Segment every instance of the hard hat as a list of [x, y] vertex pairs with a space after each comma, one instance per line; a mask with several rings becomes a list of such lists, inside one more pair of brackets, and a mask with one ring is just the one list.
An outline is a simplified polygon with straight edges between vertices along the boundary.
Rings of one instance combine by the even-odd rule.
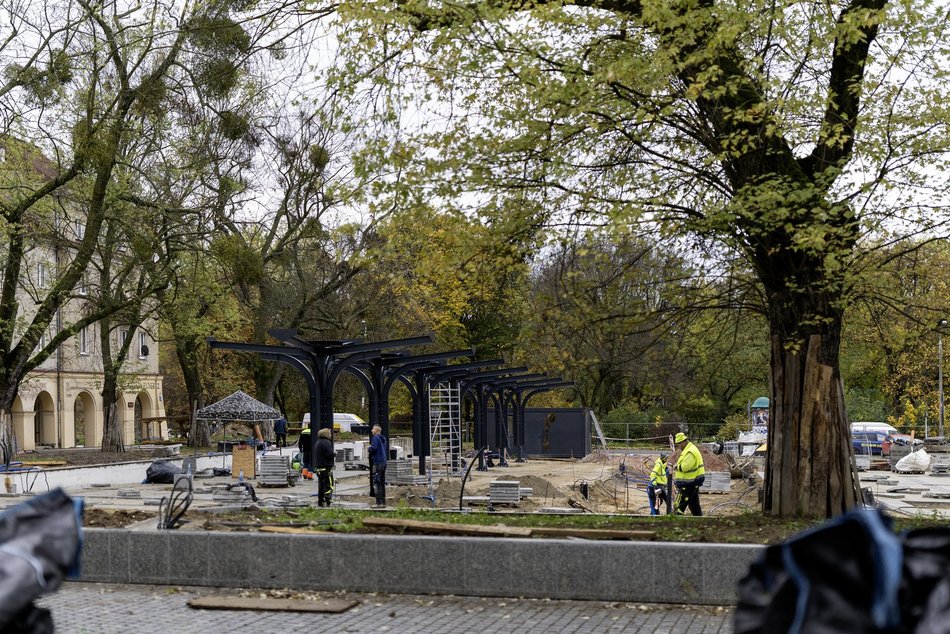
[[685, 442], [687, 440], [687, 436], [682, 432], [678, 432], [675, 437], [674, 440], [675, 443]]
[[662, 451], [659, 455], [660, 460], [664, 462], [668, 459], [668, 454], [663, 452]]

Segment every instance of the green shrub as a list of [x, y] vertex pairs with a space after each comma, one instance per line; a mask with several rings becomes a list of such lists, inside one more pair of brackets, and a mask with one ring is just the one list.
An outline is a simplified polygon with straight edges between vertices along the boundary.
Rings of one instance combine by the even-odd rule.
[[738, 436], [740, 431], [748, 431], [749, 427], [749, 422], [746, 414], [739, 412], [727, 416], [724, 423], [719, 429], [716, 434], [716, 441], [724, 441], [735, 440]]
[[607, 437], [617, 439], [638, 439], [653, 436], [653, 417], [650, 412], [641, 411], [635, 406], [631, 404], [623, 404], [608, 413], [601, 422], [604, 433]]

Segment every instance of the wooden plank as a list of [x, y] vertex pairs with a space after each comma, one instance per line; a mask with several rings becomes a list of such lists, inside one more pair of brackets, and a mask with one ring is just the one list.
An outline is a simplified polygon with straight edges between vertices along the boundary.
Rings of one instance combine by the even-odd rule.
[[569, 528], [541, 527], [531, 528], [532, 536], [573, 537], [593, 539], [616, 539], [639, 540], [650, 540], [656, 538], [656, 532], [649, 530], [595, 529]]
[[272, 611], [282, 611], [320, 613], [342, 613], [357, 605], [359, 601], [346, 599], [317, 599], [313, 600], [272, 598], [251, 598], [228, 596], [205, 596], [191, 599], [186, 603], [191, 607], [197, 609]]
[[432, 533], [483, 536], [513, 536], [530, 537], [532, 529], [527, 527], [514, 527], [494, 525], [490, 526], [457, 524], [450, 523], [376, 517], [369, 517], [362, 520], [363, 525], [369, 527], [380, 527], [402, 529], [419, 532], [428, 532]]

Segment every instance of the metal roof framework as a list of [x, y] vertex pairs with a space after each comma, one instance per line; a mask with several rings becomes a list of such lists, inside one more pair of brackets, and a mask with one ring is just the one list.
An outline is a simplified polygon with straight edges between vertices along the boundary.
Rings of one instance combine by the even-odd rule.
[[[540, 373], [528, 373], [526, 366], [502, 367], [503, 359], [474, 361], [448, 365], [449, 359], [471, 357], [475, 349], [413, 355], [388, 350], [432, 343], [432, 335], [373, 342], [349, 340], [309, 341], [300, 337], [297, 329], [273, 329], [268, 332], [282, 345], [256, 344], [218, 341], [212, 337], [208, 339], [209, 347], [258, 354], [261, 359], [290, 365], [305, 379], [310, 397], [310, 430], [315, 440], [318, 428], [333, 428], [333, 387], [343, 372], [348, 372], [360, 380], [368, 394], [370, 424], [382, 426], [384, 435], [389, 435], [389, 395], [397, 380], [407, 386], [413, 402], [413, 449], [419, 460], [419, 474], [425, 473], [429, 439], [429, 407], [425, 396], [431, 382], [448, 382], [456, 384], [462, 397], [471, 396], [475, 404], [475, 444], [477, 448], [489, 446], [488, 413], [489, 401], [496, 407], [495, 446], [500, 449], [501, 464], [506, 466], [505, 453], [511, 446], [508, 431], [509, 411], [513, 416], [514, 444], [519, 450], [519, 460], [523, 460], [524, 432], [524, 411], [528, 400], [537, 393], [575, 385]], [[480, 455], [478, 469], [485, 470], [484, 457]]]
[[[284, 345], [258, 344], [219, 341], [212, 337], [207, 340], [212, 349], [224, 349], [258, 354], [262, 359], [288, 364], [299, 372], [308, 385], [311, 439], [316, 442], [318, 428], [333, 428], [333, 389], [337, 380], [344, 371], [348, 371], [361, 380], [369, 395], [373, 393], [374, 386], [366, 374], [355, 371], [357, 364], [382, 357], [384, 350], [429, 344], [433, 341], [432, 335], [375, 342], [365, 342], [359, 340], [308, 341], [300, 338], [296, 329], [272, 329], [268, 333]], [[310, 451], [311, 461], [314, 455]]]

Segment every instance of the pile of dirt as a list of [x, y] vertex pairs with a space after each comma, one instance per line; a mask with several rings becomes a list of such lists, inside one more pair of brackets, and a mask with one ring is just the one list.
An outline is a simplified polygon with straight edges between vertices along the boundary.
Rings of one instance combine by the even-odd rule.
[[548, 500], [567, 497], [568, 493], [562, 490], [548, 480], [539, 476], [531, 475], [525, 475], [518, 478], [521, 488], [532, 488], [532, 498], [539, 500]]
[[613, 461], [610, 454], [602, 449], [596, 449], [579, 461], [585, 463], [604, 463]]
[[[386, 488], [387, 504], [391, 506], [398, 506], [401, 502], [410, 507], [419, 508], [432, 508], [432, 501], [428, 499], [430, 492], [428, 485], [395, 485], [389, 484]], [[436, 499], [436, 506], [452, 504], [447, 495], [443, 498], [434, 486], [432, 492]], [[458, 498], [456, 497], [453, 504], [458, 504]]]
[[[628, 474], [636, 476], [648, 476], [652, 470], [654, 464], [659, 455], [659, 450], [656, 453], [642, 456], [627, 456], [626, 461], [626, 469]], [[703, 446], [697, 446], [703, 458], [704, 467], [707, 472], [713, 471], [726, 472], [730, 472], [730, 465], [722, 456], [718, 456], [707, 450]], [[669, 458], [671, 469], [675, 464], [675, 460], [679, 454], [675, 454]]]
[[730, 465], [723, 457], [715, 455], [704, 448], [702, 446], [698, 447], [703, 459], [705, 471], [710, 472], [710, 471], [729, 472], [730, 470]]
[[110, 528], [123, 528], [136, 523], [155, 517], [155, 514], [137, 510], [116, 510], [94, 509], [86, 509], [83, 514], [83, 527]]
[[461, 493], [461, 480], [456, 478], [450, 479], [441, 478], [436, 487], [436, 498], [441, 502], [445, 500], [449, 501], [453, 500], [457, 502]]

